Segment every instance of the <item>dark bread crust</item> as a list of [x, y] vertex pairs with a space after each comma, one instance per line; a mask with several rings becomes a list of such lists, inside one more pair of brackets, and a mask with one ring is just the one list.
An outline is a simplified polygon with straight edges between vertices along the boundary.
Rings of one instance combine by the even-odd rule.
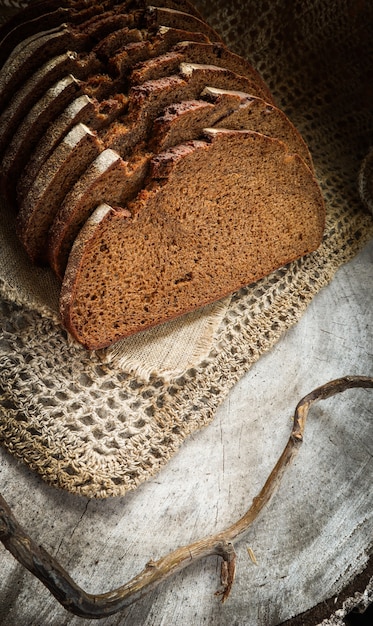
[[[61, 314], [64, 324], [74, 338], [89, 349], [102, 348], [123, 337], [158, 324], [220, 298], [244, 285], [255, 281], [279, 267], [317, 248], [321, 240], [324, 226], [325, 212], [322, 196], [312, 173], [299, 156], [289, 154], [282, 142], [251, 131], [209, 131], [208, 141], [192, 141], [154, 157], [147, 184], [135, 200], [127, 205], [125, 211], [101, 209], [89, 219], [76, 240], [69, 261], [61, 291]], [[290, 196], [284, 206], [284, 191]], [[232, 161], [227, 163], [227, 153]]]
[[78, 52], [87, 48], [89, 40], [87, 36], [79, 32], [75, 32], [65, 27], [61, 27], [31, 37], [17, 46], [3, 67], [0, 76], [0, 110], [3, 110], [16, 90], [36, 71], [51, 58], [63, 54], [68, 50], [72, 50]]
[[14, 95], [8, 106], [2, 113], [0, 117], [0, 155], [2, 155], [6, 147], [7, 147], [19, 124], [33, 106], [58, 79], [71, 73], [76, 65], [77, 57], [76, 53], [68, 51], [68, 52], [55, 57], [46, 63], [25, 82], [23, 86]]
[[19, 179], [17, 186], [17, 196], [19, 205], [21, 205], [24, 198], [43, 164], [50, 156], [59, 144], [71, 129], [79, 123], [83, 123], [92, 130], [100, 130], [104, 127], [109, 124], [119, 115], [123, 113], [127, 106], [127, 98], [121, 93], [100, 102], [84, 94], [72, 101], [68, 107], [49, 125], [47, 130], [33, 151]]
[[46, 252], [45, 240], [55, 213], [69, 190], [81, 176], [89, 165], [105, 148], [95, 133], [83, 124], [79, 124], [72, 129], [59, 145], [42, 167], [38, 175], [24, 200], [17, 217], [17, 233], [32, 262], [45, 262]]

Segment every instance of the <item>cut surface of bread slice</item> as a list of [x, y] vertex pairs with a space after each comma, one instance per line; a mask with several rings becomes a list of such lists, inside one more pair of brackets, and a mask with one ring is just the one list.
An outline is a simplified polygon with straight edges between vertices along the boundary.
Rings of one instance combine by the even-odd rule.
[[[66, 196], [61, 208], [57, 213], [49, 234], [49, 263], [58, 277], [62, 279], [73, 242], [83, 224], [97, 205], [98, 201], [113, 204], [121, 203], [130, 199], [141, 189], [151, 159], [155, 154], [175, 145], [198, 137], [204, 127], [212, 125], [218, 120], [230, 113], [241, 104], [245, 96], [233, 92], [222, 95], [214, 104], [199, 100], [185, 101], [167, 107], [160, 117], [156, 119], [152, 131], [150, 141], [144, 144], [143, 151], [136, 150], [129, 160], [124, 163], [117, 153], [110, 149], [101, 154]], [[110, 158], [105, 157], [106, 152]]]
[[155, 157], [147, 184], [135, 200], [123, 208], [100, 207], [86, 223], [75, 241], [63, 281], [60, 303], [63, 323], [75, 339], [90, 350], [105, 347], [123, 337], [163, 322], [218, 299], [268, 274], [277, 268], [316, 249], [321, 242], [325, 218], [323, 199], [313, 175], [298, 155], [289, 154], [283, 142], [251, 131], [208, 130], [206, 141], [193, 141], [176, 147]]
[[81, 122], [71, 130], [44, 164], [20, 207], [17, 219], [17, 233], [30, 258], [35, 262], [41, 263], [45, 261], [47, 250], [47, 235], [55, 214], [60, 206], [66, 194], [84, 172], [90, 163], [103, 151], [104, 147], [96, 135]]
[[[307, 145], [297, 130], [286, 115], [279, 109], [272, 104], [258, 97], [246, 93], [246, 97], [240, 106], [219, 121], [213, 125], [217, 128], [222, 128], [234, 130], [254, 130], [281, 140], [287, 144], [289, 151], [299, 154], [312, 170], [313, 166], [311, 155]], [[207, 87], [202, 93], [202, 97], [214, 102], [221, 98], [223, 94], [228, 94], [225, 90]]]
[[212, 90], [221, 94], [210, 101], [202, 99], [189, 100], [173, 104], [165, 108], [161, 115], [155, 119], [148, 144], [154, 152], [161, 152], [180, 143], [199, 138], [204, 128], [213, 127], [226, 117], [229, 116], [245, 102], [250, 96], [243, 92], [206, 87], [202, 92], [201, 99], [207, 90]]
[[106, 146], [115, 150], [122, 156], [127, 156], [136, 145], [146, 140], [153, 122], [166, 106], [186, 100], [198, 98], [200, 94], [206, 86], [211, 86], [254, 93], [256, 92], [256, 84], [251, 78], [239, 75], [227, 69], [211, 65], [181, 63], [178, 74], [152, 81], [148, 81], [140, 85], [131, 88], [129, 94], [128, 114], [123, 118], [112, 124], [102, 138]]
[[[109, 155], [117, 155], [113, 167], [102, 153], [91, 166], [66, 197], [61, 208], [57, 213], [49, 234], [49, 263], [58, 277], [62, 279], [73, 242], [83, 224], [97, 205], [97, 201], [114, 204], [129, 200], [139, 191], [145, 178], [150, 160], [155, 154], [175, 145], [198, 137], [205, 126], [210, 126], [239, 107], [245, 97], [237, 92], [226, 92], [214, 104], [204, 101], [193, 100], [171, 105], [165, 109], [160, 117], [155, 120], [149, 142], [144, 145], [143, 152], [137, 150], [129, 161], [123, 162], [117, 153], [110, 149], [106, 151]], [[109, 166], [101, 169], [102, 164]]]

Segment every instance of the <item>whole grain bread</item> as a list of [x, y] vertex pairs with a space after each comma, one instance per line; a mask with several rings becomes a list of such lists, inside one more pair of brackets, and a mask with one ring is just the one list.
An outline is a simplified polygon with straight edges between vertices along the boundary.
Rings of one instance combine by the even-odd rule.
[[[49, 234], [49, 263], [59, 278], [62, 280], [72, 245], [80, 229], [95, 207], [95, 198], [99, 197], [100, 201], [112, 205], [128, 200], [139, 191], [147, 173], [147, 164], [154, 155], [178, 144], [200, 137], [206, 127], [224, 128], [227, 119], [227, 128], [234, 130], [255, 130], [284, 141], [291, 152], [298, 153], [312, 169], [312, 161], [308, 150], [294, 127], [280, 111], [262, 100], [241, 92], [211, 88], [207, 87], [201, 94], [215, 103], [198, 100], [185, 101], [168, 106], [154, 122], [151, 135], [141, 154], [136, 153], [132, 161], [126, 162], [125, 175], [119, 167], [97, 173], [93, 163], [87, 172], [66, 197], [60, 210], [56, 215]], [[262, 115], [269, 115], [271, 120], [261, 125]], [[107, 185], [107, 176], [110, 176], [111, 185]], [[239, 113], [235, 127], [235, 113]]]
[[148, 328], [215, 300], [269, 273], [275, 269], [317, 248], [322, 238], [325, 214], [322, 196], [313, 175], [298, 155], [289, 154], [284, 143], [252, 131], [217, 131], [209, 131], [206, 141], [192, 141], [154, 157], [147, 185], [134, 201], [123, 208], [100, 207], [85, 224], [74, 244], [61, 290], [61, 313], [64, 324], [75, 339], [90, 349], [102, 348], [125, 336]]
[[61, 315], [66, 328], [81, 343], [92, 350], [211, 302], [316, 249], [321, 241], [325, 217], [323, 199], [314, 177], [312, 158], [302, 138], [286, 116], [275, 105], [270, 90], [250, 63], [228, 50], [218, 34], [186, 0], [104, 0], [99, 4], [91, 0], [37, 0], [0, 31], [0, 121], [1, 181], [9, 199], [18, 203], [17, 234], [33, 263], [49, 263], [62, 281]]

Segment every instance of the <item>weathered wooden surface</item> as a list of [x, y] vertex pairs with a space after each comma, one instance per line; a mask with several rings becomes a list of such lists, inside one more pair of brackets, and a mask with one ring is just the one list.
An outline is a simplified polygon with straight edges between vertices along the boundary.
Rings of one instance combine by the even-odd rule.
[[[177, 547], [223, 528], [243, 514], [260, 488], [290, 434], [292, 413], [299, 398], [324, 382], [348, 374], [373, 375], [373, 316], [372, 311], [373, 243], [353, 261], [340, 270], [331, 284], [318, 295], [298, 325], [252, 368], [229, 395], [210, 426], [190, 438], [179, 453], [157, 477], [123, 499], [93, 502], [54, 490], [1, 450], [0, 479], [1, 491], [18, 518], [34, 538], [59, 559], [73, 578], [86, 590], [96, 594], [117, 587], [141, 570], [150, 558], [156, 559]], [[236, 580], [230, 598], [223, 606], [213, 594], [219, 587], [220, 562], [216, 556], [194, 564], [125, 611], [100, 622], [110, 625], [155, 626], [166, 624], [274, 626], [339, 592], [365, 565], [372, 548], [373, 525], [372, 460], [373, 432], [372, 418], [373, 392], [353, 389], [316, 406], [310, 414], [301, 451], [285, 478], [278, 493], [237, 547], [238, 558]], [[74, 617], [57, 604], [44, 587], [26, 571], [0, 545], [2, 569], [0, 583], [0, 623], [6, 626], [72, 626], [97, 622]], [[250, 557], [248, 547], [255, 553], [256, 565]]]

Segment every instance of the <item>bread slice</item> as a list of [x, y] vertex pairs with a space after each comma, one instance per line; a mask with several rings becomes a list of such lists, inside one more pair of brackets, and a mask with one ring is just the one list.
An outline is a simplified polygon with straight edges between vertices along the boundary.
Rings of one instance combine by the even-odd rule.
[[86, 223], [75, 241], [63, 281], [60, 304], [63, 323], [74, 338], [88, 349], [98, 349], [109, 345], [123, 337], [158, 324], [220, 298], [290, 262], [316, 249], [321, 242], [325, 218], [323, 199], [313, 175], [298, 155], [289, 154], [283, 142], [251, 131], [209, 130], [205, 141], [193, 141], [176, 147], [155, 157], [147, 184], [135, 200], [123, 208], [101, 206]]
[[99, 155], [67, 195], [55, 218], [49, 233], [48, 256], [49, 263], [58, 277], [62, 280], [71, 248], [80, 229], [97, 205], [98, 201], [113, 204], [126, 202], [139, 192], [146, 176], [151, 158], [157, 153], [177, 144], [198, 137], [204, 127], [212, 125], [240, 105], [245, 97], [233, 92], [222, 95], [214, 105], [204, 101], [193, 100], [171, 105], [165, 109], [160, 117], [155, 120], [149, 142], [145, 144], [142, 151], [137, 150], [127, 161], [123, 161], [117, 153], [110, 149]]
[[[114, 2], [106, 2], [99, 4], [95, 2], [88, 3], [83, 1], [78, 2], [70, 1], [59, 2], [58, 8], [54, 0], [48, 0], [43, 2], [33, 2], [21, 10], [4, 24], [0, 27], [0, 67], [4, 63], [9, 55], [17, 45], [35, 34], [55, 28], [63, 23], [78, 24], [88, 20], [91, 16], [100, 15], [111, 8], [124, 13], [131, 8], [131, 2], [118, 3]], [[189, 13], [202, 21], [202, 16], [196, 8], [185, 0], [145, 0], [136, 3], [136, 7], [132, 6], [132, 10], [144, 9], [148, 6], [165, 6]]]
[[89, 20], [93, 16], [98, 15], [102, 16], [103, 5], [92, 2], [90, 7], [84, 0], [79, 2], [70, 1], [60, 2], [58, 7], [55, 0], [50, 0], [46, 2], [33, 2], [15, 15], [0, 29], [0, 66], [2, 66], [15, 47], [30, 37], [57, 27], [67, 23], [77, 25]]
[[149, 145], [144, 147], [143, 152], [136, 151], [129, 161], [123, 161], [117, 152], [110, 149], [99, 155], [80, 179], [66, 196], [62, 205], [55, 217], [49, 233], [48, 254], [49, 263], [58, 277], [62, 280], [69, 254], [75, 238], [83, 225], [97, 205], [98, 201], [115, 204], [130, 200], [140, 190], [146, 176], [151, 158], [157, 153], [177, 144], [198, 137], [204, 127], [213, 124], [242, 103], [242, 96], [228, 94], [223, 96], [213, 105], [204, 101], [186, 101], [167, 107], [160, 117], [156, 119], [153, 127]]
[[71, 130], [44, 164], [20, 207], [19, 213], [17, 217], [17, 233], [32, 262], [42, 263], [45, 259], [46, 253], [46, 238], [55, 214], [62, 202], [66, 194], [84, 172], [88, 166], [105, 148], [95, 133], [83, 124], [79, 124]]
[[2, 37], [0, 37], [0, 67], [4, 64], [6, 60], [16, 46], [23, 41], [36, 33], [48, 30], [56, 27], [64, 22], [69, 16], [69, 10], [63, 7], [59, 7], [54, 10], [48, 12], [29, 20], [22, 21], [12, 28]]
[[94, 46], [93, 50], [97, 57], [98, 58], [106, 62], [117, 52], [125, 46], [131, 43], [139, 43], [143, 41], [143, 31], [138, 28], [125, 26], [125, 27], [116, 29], [105, 37]]
[[[311, 155], [307, 145], [300, 134], [285, 114], [278, 108], [272, 104], [258, 97], [246, 94], [240, 106], [216, 123], [215, 127], [235, 130], [246, 129], [254, 130], [281, 140], [287, 144], [289, 151], [299, 154], [312, 170], [313, 164]], [[201, 94], [203, 97], [212, 102], [217, 102], [223, 96], [229, 93], [225, 90], [208, 87]]]
[[2, 189], [5, 193], [8, 201], [14, 204], [16, 198], [14, 181], [18, 180], [19, 175], [26, 163], [28, 158], [31, 146], [36, 144], [40, 138], [47, 129], [51, 118], [68, 104], [80, 90], [79, 84], [72, 75], [68, 75], [65, 79], [58, 81], [58, 83], [49, 89], [43, 99], [36, 103], [23, 121], [19, 126], [10, 143], [5, 153], [1, 163], [2, 185]]
[[[201, 94], [201, 98], [203, 98], [206, 91], [211, 90], [221, 94], [215, 98], [213, 102], [206, 99], [198, 99], [184, 101], [170, 105], [154, 121], [148, 145], [153, 152], [161, 152], [180, 143], [199, 138], [204, 128], [213, 127], [241, 106], [251, 96], [243, 92], [206, 87]], [[251, 129], [250, 125], [246, 128]]]
[[[96, 197], [100, 197], [100, 201], [112, 205], [120, 203], [119, 196], [127, 201], [133, 196], [135, 191], [139, 191], [147, 173], [147, 164], [154, 155], [178, 144], [201, 137], [205, 127], [224, 128], [224, 121], [228, 120], [228, 128], [234, 130], [249, 130], [260, 131], [285, 142], [290, 152], [298, 153], [312, 169], [312, 161], [308, 151], [290, 121], [280, 118], [280, 124], [276, 124], [277, 110], [260, 99], [256, 99], [245, 93], [211, 88], [207, 87], [202, 94], [214, 101], [214, 104], [201, 100], [192, 100], [170, 105], [162, 113], [154, 122], [149, 140], [145, 145], [143, 154], [136, 152], [135, 157], [125, 164], [126, 174], [119, 168], [110, 168], [98, 173], [94, 163], [66, 197], [61, 208], [57, 213], [49, 234], [49, 250], [48, 257], [50, 265], [59, 278], [62, 279], [72, 245], [80, 229], [97, 204]], [[261, 127], [261, 115], [269, 109], [272, 115], [271, 121]], [[255, 102], [252, 113], [241, 114], [241, 110], [246, 111], [246, 103], [250, 105]], [[236, 129], [234, 125], [235, 112], [240, 112]], [[106, 184], [108, 175], [112, 184]]]
[[15, 132], [16, 128], [32, 107], [58, 79], [70, 74], [76, 65], [77, 57], [77, 53], [68, 51], [68, 52], [53, 58], [42, 66], [40, 70], [33, 74], [15, 94], [0, 116], [0, 156], [4, 151]]

